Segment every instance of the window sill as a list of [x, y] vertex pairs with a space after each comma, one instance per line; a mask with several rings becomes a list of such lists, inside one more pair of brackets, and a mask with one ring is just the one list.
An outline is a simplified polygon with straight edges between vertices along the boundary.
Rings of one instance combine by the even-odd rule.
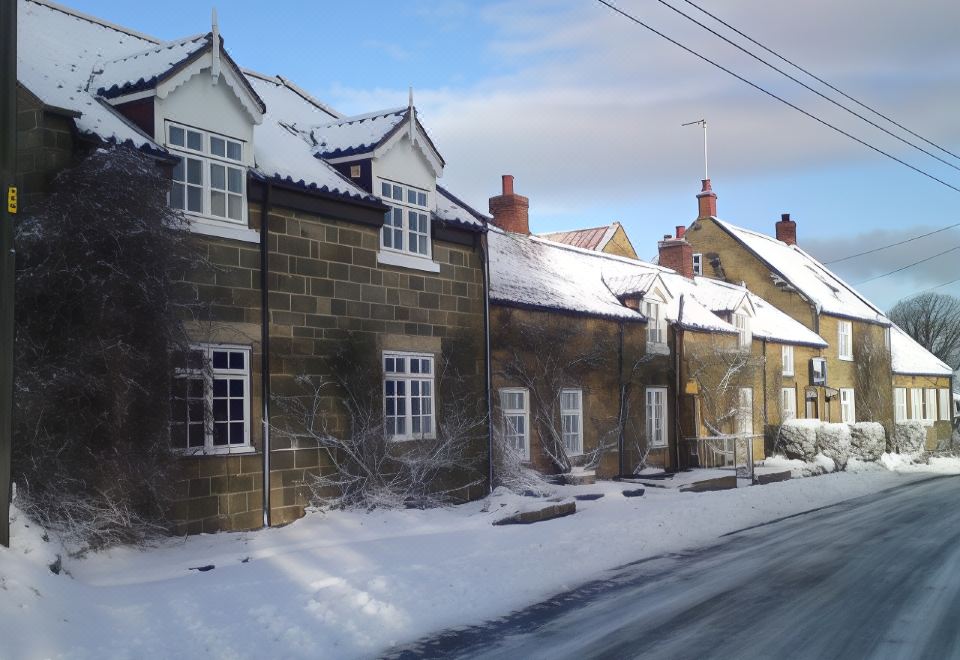
[[440, 273], [440, 265], [429, 258], [385, 250], [378, 251], [377, 259], [380, 264], [395, 266], [435, 273]]
[[251, 243], [260, 243], [260, 233], [251, 229], [245, 224], [220, 221], [190, 213], [184, 213], [189, 222], [191, 232], [204, 235], [241, 241]]
[[838, 356], [838, 359], [842, 361], [849, 362], [853, 362], [854, 360], [853, 356], [849, 356]]
[[647, 352], [655, 354], [665, 355], [669, 355], [670, 351], [668, 344], [663, 342], [647, 342]]
[[795, 376], [795, 372], [783, 372], [781, 377], [788, 378], [794, 378]]
[[243, 446], [208, 449], [179, 449], [174, 451], [180, 456], [185, 458], [194, 457], [223, 456], [231, 455], [252, 454], [258, 453], [256, 447], [249, 445]]
[[398, 436], [390, 437], [389, 441], [394, 443], [398, 443], [415, 442], [425, 440], [436, 440], [436, 434], [428, 434], [430, 435], [416, 436]]

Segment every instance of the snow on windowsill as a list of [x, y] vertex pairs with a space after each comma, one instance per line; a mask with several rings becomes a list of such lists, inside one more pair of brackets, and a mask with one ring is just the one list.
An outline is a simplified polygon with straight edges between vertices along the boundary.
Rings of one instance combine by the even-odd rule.
[[214, 220], [206, 217], [187, 213], [191, 232], [204, 235], [241, 241], [251, 243], [260, 243], [260, 233], [244, 225]]
[[440, 273], [440, 265], [428, 258], [385, 250], [381, 250], [377, 256], [378, 263], [388, 265], [436, 273]]
[[199, 450], [184, 449], [176, 450], [181, 457], [188, 458], [195, 458], [235, 455], [252, 454], [258, 453], [256, 447], [252, 446], [239, 446], [237, 447], [228, 447], [208, 449], [197, 449]]
[[668, 344], [663, 342], [647, 342], [647, 351], [650, 353], [664, 355], [669, 355], [670, 351]]

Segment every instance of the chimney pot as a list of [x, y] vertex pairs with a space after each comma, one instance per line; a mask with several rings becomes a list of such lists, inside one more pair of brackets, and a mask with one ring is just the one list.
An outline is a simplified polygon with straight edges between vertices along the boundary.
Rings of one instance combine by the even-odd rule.
[[502, 194], [489, 198], [489, 211], [493, 218], [493, 224], [503, 229], [514, 233], [529, 234], [529, 202], [528, 198], [514, 193], [514, 177], [510, 175], [502, 175]]
[[687, 278], [693, 279], [693, 249], [690, 243], [683, 238], [683, 227], [677, 227], [677, 238], [665, 234], [663, 241], [658, 242], [659, 256], [659, 265], [672, 269]]
[[685, 236], [685, 226], [680, 225], [682, 226], [677, 226], [675, 227], [676, 231], [676, 238], [679, 239], [683, 239]]

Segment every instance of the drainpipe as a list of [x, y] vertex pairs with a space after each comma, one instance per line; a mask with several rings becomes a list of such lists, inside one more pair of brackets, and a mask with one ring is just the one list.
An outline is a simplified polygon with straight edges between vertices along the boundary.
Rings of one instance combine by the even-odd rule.
[[263, 526], [268, 528], [271, 524], [270, 479], [270, 400], [271, 396], [270, 369], [270, 333], [269, 329], [270, 319], [269, 294], [269, 223], [271, 183], [266, 181], [261, 210], [260, 245], [261, 324], [261, 385], [262, 407], [262, 463], [263, 479], [262, 492]]
[[489, 279], [489, 256], [485, 234], [481, 234], [479, 241], [481, 253], [481, 261], [484, 272], [484, 324], [485, 346], [486, 376], [486, 391], [488, 423], [488, 492], [492, 494], [494, 479], [494, 423], [492, 409], [492, 365], [490, 321]]
[[767, 387], [767, 339], [762, 339], [762, 380], [763, 402], [763, 407], [764, 429], [765, 429], [769, 422], [768, 416]]
[[619, 391], [619, 418], [618, 441], [618, 476], [624, 477], [624, 431], [625, 421], [624, 417], [625, 397], [625, 387], [623, 369], [624, 341], [624, 323], [621, 319], [619, 323], [618, 369]]
[[[675, 436], [675, 471], [680, 471], [680, 451], [679, 447], [682, 434], [682, 427], [680, 422], [681, 404], [681, 354], [683, 347], [683, 330], [678, 324], [674, 326], [675, 332], [674, 364], [675, 374], [675, 412], [674, 416]], [[681, 315], [682, 317], [682, 310], [683, 298], [681, 297]]]

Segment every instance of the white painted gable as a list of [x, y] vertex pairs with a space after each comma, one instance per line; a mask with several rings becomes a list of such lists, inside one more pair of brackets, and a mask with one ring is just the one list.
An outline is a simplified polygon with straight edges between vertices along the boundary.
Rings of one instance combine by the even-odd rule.
[[[374, 177], [402, 183], [429, 191], [432, 199], [435, 193], [437, 176], [431, 164], [419, 147], [411, 143], [407, 131], [402, 131], [402, 135], [390, 141], [382, 152], [374, 155], [372, 162], [372, 170]], [[379, 192], [375, 187], [374, 193]]]

